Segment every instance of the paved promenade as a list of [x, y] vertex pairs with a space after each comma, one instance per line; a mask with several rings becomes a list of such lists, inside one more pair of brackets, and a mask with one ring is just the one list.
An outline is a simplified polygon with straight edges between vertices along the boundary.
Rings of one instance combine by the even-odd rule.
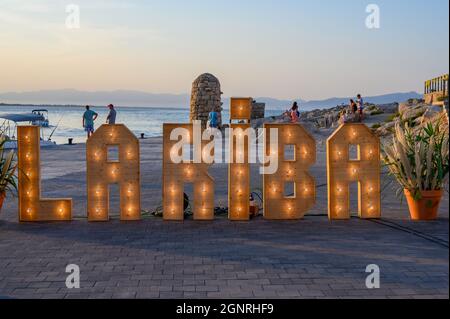
[[[155, 218], [126, 224], [116, 220], [107, 223], [92, 224], [85, 221], [85, 180], [82, 145], [69, 150], [43, 151], [44, 193], [50, 197], [73, 197], [76, 221], [68, 223], [18, 224], [16, 200], [8, 200], [0, 215], [0, 298], [281, 298], [449, 298], [448, 197], [446, 192], [438, 221], [426, 223], [413, 223], [408, 220], [408, 210], [404, 203], [400, 203], [389, 189], [383, 192], [383, 219], [379, 221], [365, 221], [354, 218], [349, 221], [330, 222], [323, 215], [326, 211], [326, 189], [319, 187], [317, 203], [305, 220], [293, 222], [271, 222], [258, 219], [244, 223], [230, 222], [222, 218], [212, 222], [167, 223]], [[160, 202], [160, 164], [158, 144], [149, 141], [143, 147], [143, 208], [154, 208]], [[226, 201], [226, 188], [226, 166], [217, 166], [211, 170], [217, 181], [217, 202]], [[79, 265], [81, 273], [81, 289], [66, 289], [66, 267], [69, 263]], [[366, 289], [366, 267], [371, 264], [379, 265], [381, 272], [381, 289]], [[317, 166], [312, 169], [319, 186], [325, 182], [325, 174], [322, 151]], [[72, 161], [70, 171], [60, 165], [64, 156]]]
[[[123, 223], [89, 224], [83, 221], [66, 224], [21, 225], [5, 221], [0, 221], [0, 297], [5, 298], [241, 298], [373, 298], [448, 298], [448, 249], [437, 241], [433, 242], [409, 233], [368, 221], [329, 222], [324, 217], [311, 217], [299, 222], [268, 222], [260, 220], [249, 223], [231, 223], [225, 220], [203, 223], [188, 221], [184, 223], [166, 223], [156, 220], [148, 220], [138, 223]], [[366, 267], [370, 264], [377, 264], [381, 270], [381, 289], [369, 290], [365, 287]], [[67, 264], [79, 264], [81, 273], [81, 289], [69, 290], [65, 285]], [[448, 220], [439, 220], [430, 227], [442, 233], [448, 232]], [[415, 224], [413, 228], [424, 232], [430, 225]]]

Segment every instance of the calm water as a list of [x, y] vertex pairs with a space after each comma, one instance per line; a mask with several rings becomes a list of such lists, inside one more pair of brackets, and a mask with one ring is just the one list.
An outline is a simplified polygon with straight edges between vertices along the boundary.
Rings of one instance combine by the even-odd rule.
[[[189, 123], [189, 108], [183, 109], [150, 108], [126, 107], [117, 109], [117, 123], [123, 123], [139, 137], [142, 132], [148, 137], [162, 136], [162, 123]], [[49, 117], [50, 125], [55, 126], [60, 123], [53, 136], [52, 140], [59, 144], [66, 144], [69, 138], [74, 138], [75, 143], [85, 142], [85, 133], [82, 127], [82, 115], [85, 110], [84, 107], [71, 107], [49, 106], [44, 108], [49, 109]], [[42, 107], [14, 106], [0, 106], [0, 115], [10, 113], [29, 113], [34, 109]], [[103, 123], [105, 123], [108, 112], [107, 107], [93, 107], [92, 109], [100, 115], [96, 122], [96, 128]], [[279, 110], [266, 110], [266, 116], [279, 115], [283, 112]], [[229, 121], [229, 114], [228, 110], [223, 111], [224, 124]], [[45, 138], [49, 136], [54, 128], [44, 129]], [[0, 119], [0, 126], [4, 121]]]

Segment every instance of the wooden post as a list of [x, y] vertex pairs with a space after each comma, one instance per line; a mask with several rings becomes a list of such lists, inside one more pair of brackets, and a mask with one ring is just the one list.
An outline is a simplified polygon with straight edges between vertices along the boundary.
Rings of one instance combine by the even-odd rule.
[[228, 209], [229, 219], [235, 221], [246, 221], [250, 219], [250, 174], [249, 149], [251, 146], [251, 129], [250, 124], [230, 124], [233, 133], [230, 137], [230, 154], [228, 190]]
[[[250, 219], [250, 174], [249, 151], [251, 144], [250, 123], [253, 98], [237, 98], [233, 97], [230, 101], [230, 123], [231, 133], [229, 144], [230, 148], [229, 152], [230, 156], [229, 168], [228, 195], [228, 212], [230, 220], [239, 221], [246, 221]], [[233, 121], [242, 121], [246, 124], [232, 124]]]
[[40, 128], [37, 126], [17, 126], [18, 146], [18, 169], [19, 221], [24, 222], [64, 221], [70, 221], [72, 218], [72, 199], [45, 199], [41, 198], [40, 138]]

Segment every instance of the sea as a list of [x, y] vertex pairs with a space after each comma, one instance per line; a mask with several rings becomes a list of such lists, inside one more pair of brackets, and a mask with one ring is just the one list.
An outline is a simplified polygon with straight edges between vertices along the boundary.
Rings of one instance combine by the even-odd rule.
[[[44, 128], [42, 133], [46, 140], [51, 135], [51, 140], [59, 144], [67, 144], [69, 139], [72, 138], [74, 143], [84, 143], [86, 140], [86, 135], [82, 126], [82, 118], [85, 108], [80, 106], [40, 106], [6, 105], [0, 105], [0, 126], [2, 127], [6, 124], [1, 116], [5, 114], [29, 114], [35, 109], [47, 109], [50, 124], [50, 128]], [[140, 137], [142, 133], [147, 137], [157, 137], [162, 136], [162, 127], [163, 123], [189, 123], [189, 107], [183, 108], [147, 107], [116, 107], [117, 115], [116, 122], [126, 125], [136, 136]], [[97, 127], [105, 122], [109, 111], [107, 107], [92, 107], [91, 109], [99, 114], [96, 124]], [[284, 112], [281, 110], [266, 110], [266, 117], [277, 116]], [[229, 110], [224, 110], [222, 114], [224, 124], [229, 122]], [[26, 125], [29, 123], [23, 123], [20, 125]]]

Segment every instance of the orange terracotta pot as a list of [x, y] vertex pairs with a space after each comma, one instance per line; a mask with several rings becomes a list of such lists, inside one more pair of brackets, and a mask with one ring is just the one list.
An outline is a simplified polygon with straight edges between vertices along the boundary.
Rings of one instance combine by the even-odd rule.
[[435, 191], [422, 191], [422, 198], [419, 200], [415, 200], [413, 196], [409, 190], [405, 190], [405, 196], [406, 196], [410, 212], [411, 219], [415, 221], [426, 221], [433, 220], [437, 219], [438, 215], [439, 208], [443, 195], [443, 190]]
[[2, 192], [4, 193], [0, 193], [0, 212], [2, 208], [3, 206], [4, 200], [6, 196], [6, 193]]

